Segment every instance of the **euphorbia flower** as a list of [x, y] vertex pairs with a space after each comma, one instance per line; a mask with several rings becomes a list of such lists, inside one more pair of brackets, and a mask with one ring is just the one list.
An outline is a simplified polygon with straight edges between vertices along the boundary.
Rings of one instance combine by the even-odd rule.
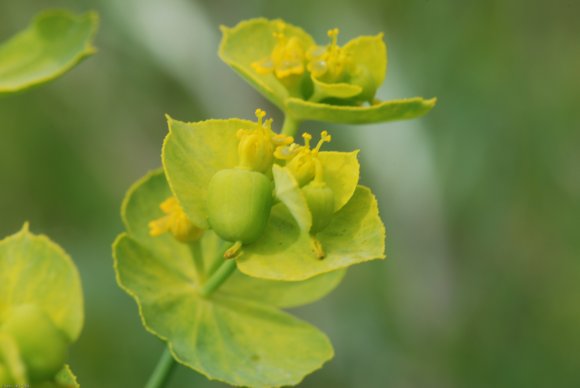
[[223, 35], [219, 53], [221, 58], [244, 78], [284, 111], [289, 121], [298, 122], [309, 119], [345, 123], [365, 123], [414, 118], [426, 113], [435, 105], [435, 99], [414, 98], [379, 102], [374, 95], [385, 79], [387, 64], [387, 52], [382, 33], [372, 36], [361, 36], [350, 41], [340, 48], [338, 41], [339, 30], [335, 28], [327, 32], [331, 42], [327, 45], [317, 45], [313, 38], [301, 29], [283, 21], [259, 18], [242, 22], [232, 28], [222, 27]]
[[[290, 138], [275, 134], [259, 117], [258, 123], [235, 119], [186, 123], [169, 119], [170, 132], [165, 140], [163, 152], [164, 169], [173, 192], [188, 218], [197, 225], [212, 229], [224, 240], [236, 243], [226, 256], [237, 256], [238, 268], [247, 275], [260, 278], [283, 280], [301, 280], [349, 266], [360, 262], [384, 257], [384, 227], [378, 215], [376, 200], [368, 189], [358, 186], [359, 170], [356, 152], [321, 151], [321, 145], [331, 139], [325, 131], [316, 147], [310, 148], [310, 135], [305, 136], [305, 145], [289, 144]], [[256, 147], [245, 147], [246, 136], [254, 136], [271, 141], [255, 141]], [[241, 161], [250, 159], [246, 152], [261, 156], [251, 167]], [[273, 191], [273, 202], [266, 201], [267, 186]], [[240, 182], [239, 174], [249, 177], [231, 188], [231, 181]], [[214, 189], [216, 179], [227, 188], [220, 190]], [[225, 172], [228, 176], [227, 181], [220, 178]], [[271, 155], [264, 154], [264, 149], [270, 149]], [[251, 198], [248, 193], [261, 193]], [[262, 169], [269, 164], [269, 170]]]

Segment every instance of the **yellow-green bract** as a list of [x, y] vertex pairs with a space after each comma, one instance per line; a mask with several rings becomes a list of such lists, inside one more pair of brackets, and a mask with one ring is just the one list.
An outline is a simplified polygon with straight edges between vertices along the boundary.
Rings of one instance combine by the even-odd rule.
[[0, 44], [0, 94], [14, 92], [34, 86], [51, 80], [61, 75], [72, 68], [84, 58], [95, 53], [96, 49], [92, 45], [98, 22], [97, 13], [91, 12], [78, 16], [63, 10], [49, 10], [38, 15], [27, 28], [10, 39]]
[[57, 245], [44, 236], [31, 234], [26, 224], [21, 231], [0, 241], [0, 319], [0, 380], [1, 384], [10, 384], [45, 383], [55, 387], [76, 386], [74, 377], [64, 362], [67, 345], [78, 338], [83, 324], [83, 301], [79, 275], [70, 257]]
[[150, 332], [166, 341], [173, 356], [177, 361], [203, 374], [207, 377], [238, 386], [267, 387], [299, 384], [304, 376], [319, 368], [334, 355], [332, 347], [327, 337], [315, 327], [284, 312], [279, 308], [302, 305], [319, 299], [336, 287], [344, 275], [344, 271], [336, 271], [301, 282], [283, 282], [251, 278], [237, 271], [217, 290], [207, 298], [200, 293], [205, 282], [224, 260], [223, 253], [227, 244], [209, 229], [198, 241], [187, 244], [181, 243], [170, 234], [151, 238], [147, 225], [149, 221], [163, 215], [158, 205], [172, 194], [162, 171], [154, 171], [136, 183], [128, 192], [122, 208], [122, 216], [126, 231], [117, 238], [113, 248], [118, 284], [136, 300], [144, 325]]
[[337, 43], [338, 30], [328, 31], [332, 42], [325, 46], [317, 45], [312, 37], [300, 28], [280, 20], [270, 20], [259, 18], [241, 22], [233, 28], [222, 27], [223, 36], [219, 52], [221, 59], [282, 110], [292, 121], [315, 120], [342, 123], [370, 123], [415, 118], [427, 113], [435, 104], [436, 100], [417, 97], [387, 101], [377, 101], [374, 94], [385, 78], [387, 63], [386, 47], [381, 35], [357, 37], [341, 47]]

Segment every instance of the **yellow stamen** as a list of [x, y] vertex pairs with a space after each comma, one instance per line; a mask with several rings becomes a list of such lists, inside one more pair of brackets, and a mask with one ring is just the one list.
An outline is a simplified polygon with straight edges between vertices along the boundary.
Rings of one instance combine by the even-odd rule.
[[312, 152], [315, 154], [317, 154], [320, 150], [323, 144], [325, 143], [329, 143], [332, 139], [331, 134], [330, 136], [326, 130], [325, 130], [321, 132], [321, 137], [315, 148]]
[[305, 51], [300, 40], [294, 36], [288, 37], [285, 32], [287, 26], [282, 21], [275, 24], [277, 29], [273, 33], [276, 43], [269, 57], [256, 62], [252, 63], [252, 67], [260, 74], [268, 74], [273, 73], [278, 79], [283, 79], [293, 75], [300, 75], [304, 73], [305, 65]]
[[307, 67], [313, 76], [325, 82], [340, 82], [344, 81], [345, 71], [350, 61], [350, 59], [341, 47], [338, 46], [338, 36], [340, 31], [337, 27], [328, 31], [327, 34], [331, 41], [326, 47], [319, 47], [311, 48], [307, 54], [309, 62]]
[[323, 181], [322, 166], [318, 158], [318, 154], [323, 144], [331, 141], [331, 137], [327, 131], [322, 131], [320, 139], [315, 148], [311, 150], [311, 145], [312, 135], [308, 133], [303, 133], [304, 146], [293, 144], [289, 147], [281, 148], [277, 149], [275, 155], [279, 159], [286, 160], [286, 167], [290, 170], [300, 186], [304, 185], [315, 178], [319, 181]]
[[157, 237], [165, 233], [170, 232], [178, 241], [186, 243], [199, 239], [203, 233], [203, 229], [196, 227], [187, 217], [178, 202], [176, 198], [172, 196], [167, 199], [160, 204], [161, 209], [165, 215], [164, 216], [152, 221], [148, 223], [150, 236]]

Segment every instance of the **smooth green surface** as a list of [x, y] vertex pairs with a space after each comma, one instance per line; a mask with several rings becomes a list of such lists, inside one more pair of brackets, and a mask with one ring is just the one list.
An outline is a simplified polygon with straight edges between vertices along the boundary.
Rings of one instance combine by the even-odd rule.
[[26, 369], [20, 354], [18, 347], [18, 345], [12, 336], [0, 331], [0, 366], [3, 368], [3, 372], [0, 377], [0, 384], [8, 384], [12, 383], [23, 384], [27, 383]]
[[[213, 379], [217, 379], [235, 385], [258, 386], [275, 386], [296, 384], [306, 375], [317, 369], [333, 355], [332, 347], [324, 334], [312, 326], [277, 309], [274, 305], [297, 305], [322, 296], [336, 286], [343, 275], [341, 271], [306, 282], [295, 283], [267, 281], [249, 278], [237, 272], [210, 296], [202, 297], [196, 269], [188, 250], [183, 251], [177, 241], [164, 240], [165, 251], [158, 249], [156, 239], [143, 233], [150, 219], [156, 217], [159, 203], [168, 196], [169, 191], [162, 172], [153, 172], [135, 185], [129, 192], [122, 211], [128, 232], [119, 236], [114, 245], [115, 268], [119, 285], [137, 300], [144, 326], [151, 332], [168, 342], [171, 352], [178, 361]], [[223, 260], [223, 243], [211, 232], [205, 232], [201, 245], [207, 265], [203, 268], [211, 268], [214, 260]]]
[[84, 58], [95, 53], [96, 49], [92, 45], [98, 22], [97, 13], [91, 12], [78, 16], [64, 10], [49, 10], [38, 15], [25, 30], [4, 42], [0, 43], [0, 94], [18, 91], [54, 79], [72, 68]]
[[319, 101], [324, 99], [333, 97], [338, 98], [344, 99], [349, 98], [356, 96], [362, 92], [362, 87], [358, 85], [354, 85], [346, 83], [326, 83], [319, 80], [315, 78], [313, 78], [314, 93], [310, 100]]
[[221, 170], [214, 174], [208, 186], [207, 202], [208, 220], [212, 230], [216, 232], [222, 239], [232, 242], [239, 241], [246, 244], [256, 241], [262, 234], [267, 223], [272, 205], [273, 184], [270, 178], [259, 172], [235, 168]]
[[285, 110], [288, 114], [296, 120], [312, 120], [336, 123], [355, 124], [366, 124], [399, 120], [404, 120], [416, 118], [424, 115], [430, 111], [435, 105], [437, 99], [431, 99], [427, 100], [417, 97], [405, 99], [382, 101], [369, 106], [363, 105], [359, 106], [337, 105], [332, 105], [328, 103], [323, 103], [307, 101], [296, 98], [290, 98], [286, 101]]
[[66, 337], [54, 324], [49, 316], [39, 306], [32, 304], [18, 305], [11, 310], [7, 318], [0, 327], [1, 331], [12, 337], [16, 342], [19, 353], [27, 371], [27, 375], [31, 383], [37, 383], [52, 379], [63, 366], [67, 356], [69, 343]]
[[154, 370], [146, 384], [145, 388], [161, 388], [165, 386], [169, 380], [171, 373], [176, 366], [176, 362], [173, 356], [168, 348], [165, 348]]
[[270, 222], [262, 239], [244, 249], [244, 253], [237, 260], [240, 271], [250, 276], [267, 279], [295, 281], [307, 279], [311, 277], [367, 261], [384, 258], [385, 246], [385, 228], [379, 216], [376, 200], [368, 188], [359, 186], [350, 201], [338, 212], [333, 217], [329, 225], [316, 236], [326, 254], [323, 259], [319, 259], [315, 250], [312, 238], [307, 231], [302, 230], [290, 216], [286, 207], [280, 204], [273, 208]]
[[356, 189], [359, 182], [360, 172], [360, 165], [358, 161], [358, 155], [359, 151], [346, 152], [324, 151], [317, 155], [323, 167], [324, 181], [333, 191], [335, 200], [334, 209], [337, 211], [344, 207], [352, 197]]
[[78, 271], [69, 256], [57, 245], [45, 236], [30, 234], [27, 223], [19, 232], [0, 241], [0, 298], [0, 323], [5, 321], [11, 313], [12, 309], [24, 304], [34, 304], [43, 309], [45, 313], [49, 315], [53, 322], [68, 338], [72, 342], [78, 338], [83, 324], [83, 298]]
[[284, 204], [301, 229], [306, 231], [310, 230], [312, 223], [312, 218], [311, 214], [308, 210], [308, 206], [305, 198], [300, 189], [296, 180], [290, 171], [286, 168], [274, 164], [273, 169], [273, 176], [275, 184], [275, 192], [276, 198]]
[[355, 96], [357, 101], [372, 101], [378, 88], [381, 86], [385, 79], [387, 70], [387, 48], [383, 40], [383, 34], [381, 33], [375, 36], [362, 36], [351, 40], [344, 45], [343, 49], [349, 58], [352, 58], [353, 64], [353, 68], [350, 73], [350, 83], [362, 87], [361, 95]]

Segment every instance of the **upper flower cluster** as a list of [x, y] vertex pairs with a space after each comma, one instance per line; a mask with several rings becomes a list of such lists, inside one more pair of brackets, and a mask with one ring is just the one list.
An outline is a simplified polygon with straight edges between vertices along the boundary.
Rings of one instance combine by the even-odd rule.
[[339, 28], [328, 30], [329, 43], [319, 44], [308, 34], [300, 28], [280, 20], [269, 20], [261, 18], [242, 22], [232, 28], [222, 27], [223, 37], [219, 53], [222, 59], [268, 98], [282, 109], [288, 117], [296, 121], [311, 119], [331, 122], [352, 123], [365, 123], [414, 118], [426, 113], [435, 105], [435, 99], [427, 100], [416, 98], [386, 101], [379, 101], [375, 95], [385, 79], [387, 68], [387, 50], [382, 33], [372, 36], [362, 36], [352, 39], [342, 46], [339, 43]]
[[328, 30], [330, 41], [327, 45], [319, 45], [306, 39], [300, 39], [289, 30], [286, 23], [282, 21], [275, 21], [276, 29], [273, 33], [276, 42], [269, 56], [252, 63], [253, 69], [260, 74], [272, 74], [286, 86], [290, 94], [311, 101], [323, 101], [334, 99], [346, 104], [359, 105], [364, 102], [373, 103], [376, 91], [383, 81], [386, 71], [386, 47], [382, 39], [383, 35], [360, 37], [348, 42], [343, 48], [338, 45], [339, 28]]

